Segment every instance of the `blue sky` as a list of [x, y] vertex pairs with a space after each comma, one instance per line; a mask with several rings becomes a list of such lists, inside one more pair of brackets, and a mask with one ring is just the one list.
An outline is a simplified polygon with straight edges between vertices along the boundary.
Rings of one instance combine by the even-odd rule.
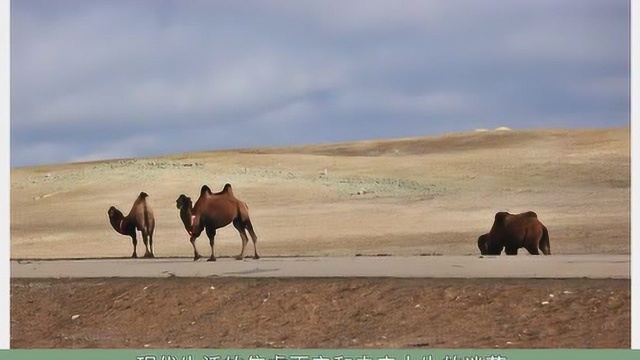
[[514, 128], [571, 128], [624, 126], [629, 124], [629, 2], [617, 0], [554, 0], [352, 1], [346, 2], [306, 1], [48, 0], [23, 0], [11, 2], [11, 167], [230, 148], [331, 142], [364, 139], [430, 135], [502, 126]]

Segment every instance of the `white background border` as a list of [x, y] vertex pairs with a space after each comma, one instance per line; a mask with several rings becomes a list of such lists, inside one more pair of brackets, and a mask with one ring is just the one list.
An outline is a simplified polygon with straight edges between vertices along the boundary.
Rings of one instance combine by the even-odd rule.
[[[10, 344], [10, 223], [9, 219], [10, 191], [10, 160], [9, 156], [10, 142], [10, 0], [0, 0], [0, 177], [0, 183], [2, 187], [0, 191], [0, 342], [0, 349], [8, 349]], [[631, 134], [631, 175], [632, 179], [640, 178], [640, 170], [638, 162], [640, 158], [640, 130], [633, 125], [634, 114], [640, 101], [638, 90], [640, 90], [640, 79], [635, 72], [640, 71], [640, 49], [637, 45], [640, 37], [640, 6], [639, 1], [631, 1]], [[631, 348], [640, 350], [640, 312], [636, 311], [640, 308], [640, 260], [640, 244], [636, 243], [640, 236], [640, 227], [633, 224], [640, 224], [640, 212], [636, 209], [640, 201], [640, 193], [632, 180], [631, 191], [631, 296], [632, 303], [631, 324]]]
[[631, 129], [631, 222], [631, 242], [630, 246], [631, 250], [631, 349], [640, 349], [640, 310], [640, 244], [637, 243], [640, 236], [640, 212], [638, 207], [640, 204], [640, 193], [636, 183], [632, 180], [640, 178], [640, 132], [634, 119], [637, 112], [637, 108], [640, 104], [639, 89], [640, 91], [640, 78], [637, 73], [640, 69], [640, 48], [638, 47], [640, 35], [640, 1], [631, 1], [631, 39], [630, 43], [631, 49], [630, 55], [631, 59], [631, 117], [630, 121]]
[[9, 349], [10, 343], [10, 247], [9, 195], [10, 197], [10, 160], [9, 156], [10, 146], [10, 20], [10, 0], [0, 0], [0, 185], [2, 189], [0, 193], [0, 318], [0, 349]]

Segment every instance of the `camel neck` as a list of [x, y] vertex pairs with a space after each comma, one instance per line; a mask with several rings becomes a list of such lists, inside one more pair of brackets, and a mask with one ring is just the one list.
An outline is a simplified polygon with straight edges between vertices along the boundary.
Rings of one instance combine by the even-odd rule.
[[186, 221], [191, 218], [191, 213], [192, 213], [191, 209], [182, 208], [180, 211], [180, 214], [182, 219], [185, 224], [186, 225], [187, 225]]
[[120, 233], [125, 234], [124, 227], [125, 221], [124, 223], [124, 219], [125, 218], [121, 219], [119, 225]]
[[192, 215], [192, 209], [186, 208], [181, 208], [180, 212], [180, 216], [186, 231], [191, 235], [191, 229], [193, 224], [193, 220], [195, 216]]

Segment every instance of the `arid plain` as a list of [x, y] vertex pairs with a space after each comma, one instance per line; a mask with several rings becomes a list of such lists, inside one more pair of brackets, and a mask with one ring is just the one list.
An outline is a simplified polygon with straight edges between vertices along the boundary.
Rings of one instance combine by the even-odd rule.
[[[436, 136], [295, 147], [206, 152], [157, 157], [11, 169], [11, 259], [127, 258], [131, 253], [131, 239], [116, 233], [108, 224], [107, 209], [113, 204], [126, 214], [140, 191], [147, 191], [156, 219], [155, 252], [158, 257], [192, 257], [192, 250], [174, 202], [183, 193], [196, 199], [201, 185], [208, 184], [215, 192], [230, 182], [237, 197], [248, 203], [261, 257], [355, 256], [362, 255], [416, 256], [479, 255], [475, 240], [490, 228], [496, 211], [522, 212], [532, 209], [549, 229], [551, 250], [554, 255], [630, 254], [630, 156], [629, 127], [611, 129], [474, 131]], [[628, 348], [630, 344], [630, 285], [628, 279], [509, 279], [277, 278], [173, 278], [11, 279], [11, 346], [15, 348], [192, 348], [332, 348], [493, 347], [540, 348]], [[232, 226], [219, 230], [215, 247], [221, 264], [240, 252], [241, 240]], [[203, 256], [209, 256], [208, 242], [203, 234], [196, 245]], [[143, 264], [157, 260], [129, 260]], [[518, 256], [530, 256], [521, 249]]]
[[[113, 231], [108, 222], [107, 209], [113, 204], [126, 214], [140, 191], [147, 191], [157, 222], [154, 245], [157, 256], [192, 256], [192, 249], [178, 215], [175, 200], [183, 193], [197, 200], [200, 187], [207, 183], [215, 192], [228, 182], [233, 185], [235, 195], [249, 204], [251, 218], [259, 238], [261, 256], [351, 256], [359, 254], [422, 255], [454, 255], [477, 254], [476, 237], [490, 229], [496, 211], [520, 212], [532, 209], [549, 229], [552, 253], [559, 254], [629, 253], [630, 185], [629, 128], [599, 130], [540, 130], [472, 132], [432, 137], [282, 148], [195, 153], [144, 159], [119, 160], [11, 169], [11, 258], [72, 258], [123, 257], [131, 254], [131, 240]], [[241, 242], [236, 230], [230, 226], [218, 231], [215, 248], [219, 256], [238, 255]], [[208, 243], [204, 234], [196, 245], [203, 254], [209, 254]]]

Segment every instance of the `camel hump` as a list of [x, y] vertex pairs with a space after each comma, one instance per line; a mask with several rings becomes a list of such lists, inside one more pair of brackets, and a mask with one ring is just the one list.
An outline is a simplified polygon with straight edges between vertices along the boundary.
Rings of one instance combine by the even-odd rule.
[[211, 189], [206, 185], [203, 185], [201, 188], [200, 195], [202, 195], [206, 194], [211, 195], [212, 193]]
[[530, 217], [537, 218], [537, 214], [535, 212], [531, 211], [528, 211], [523, 214], [524, 215], [528, 217]]
[[224, 193], [228, 193], [226, 192], [232, 193], [232, 188], [231, 184], [227, 183], [224, 186], [223, 190], [221, 191]]
[[506, 219], [510, 214], [507, 212], [497, 212], [495, 215], [494, 222], [495, 224], [500, 226], [503, 225]]
[[140, 199], [144, 199], [148, 197], [149, 195], [145, 192], [141, 192], [138, 197]]

